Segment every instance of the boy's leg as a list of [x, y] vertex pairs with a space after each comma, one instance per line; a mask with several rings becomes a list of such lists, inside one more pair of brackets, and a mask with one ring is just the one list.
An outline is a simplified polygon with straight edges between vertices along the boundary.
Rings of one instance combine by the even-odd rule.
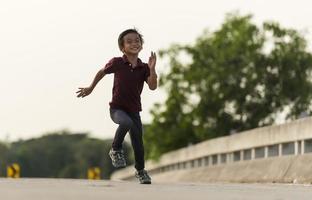
[[130, 137], [132, 145], [134, 151], [135, 163], [135, 167], [137, 171], [143, 170], [145, 168], [144, 161], [144, 150], [142, 134], [142, 126], [141, 119], [139, 113], [131, 113], [131, 117], [134, 123], [130, 130]]
[[133, 121], [132, 120], [128, 115], [127, 113], [121, 110], [117, 109], [110, 109], [110, 115], [112, 120], [117, 124], [119, 124], [119, 125], [115, 133], [114, 139], [112, 145], [113, 150], [121, 150], [122, 148], [122, 144], [124, 140], [126, 133], [130, 130], [133, 125]]
[[137, 177], [141, 184], [151, 184], [151, 179], [146, 170], [143, 169], [145, 168], [144, 161], [144, 151], [143, 140], [142, 135], [143, 137], [142, 130], [142, 126], [141, 119], [139, 113], [131, 113], [131, 117], [134, 123], [134, 124], [130, 130], [130, 135], [132, 146], [134, 151], [135, 159], [135, 167], [137, 171], [135, 174], [136, 178]]

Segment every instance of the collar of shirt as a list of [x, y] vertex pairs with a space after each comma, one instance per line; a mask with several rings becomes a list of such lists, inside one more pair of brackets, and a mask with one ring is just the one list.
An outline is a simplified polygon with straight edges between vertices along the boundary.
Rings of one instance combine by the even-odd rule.
[[[131, 64], [128, 59], [126, 55], [124, 54], [122, 57], [124, 63], [127, 64]], [[138, 58], [137, 63], [137, 67], [143, 67], [144, 65], [144, 63], [140, 60], [142, 59]]]

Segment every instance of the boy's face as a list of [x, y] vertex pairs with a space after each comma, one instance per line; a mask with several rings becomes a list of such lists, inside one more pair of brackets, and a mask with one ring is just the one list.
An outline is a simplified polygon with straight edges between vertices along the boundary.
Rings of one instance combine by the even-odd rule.
[[134, 33], [129, 33], [123, 37], [123, 45], [122, 52], [124, 52], [126, 54], [130, 54], [135, 55], [139, 53], [142, 49], [142, 43], [140, 38], [138, 34]]

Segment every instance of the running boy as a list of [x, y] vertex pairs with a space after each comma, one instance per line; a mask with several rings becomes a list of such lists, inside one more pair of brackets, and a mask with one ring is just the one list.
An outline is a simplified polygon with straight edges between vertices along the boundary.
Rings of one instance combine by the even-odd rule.
[[139, 180], [141, 184], [151, 184], [151, 179], [144, 169], [144, 149], [142, 135], [142, 125], [139, 112], [141, 111], [141, 99], [140, 97], [143, 87], [145, 81], [151, 90], [155, 90], [157, 87], [157, 75], [155, 70], [156, 60], [156, 54], [152, 51], [148, 63], [143, 63], [138, 57], [139, 52], [142, 50], [143, 40], [142, 35], [135, 29], [129, 29], [124, 31], [119, 35], [118, 42], [119, 48], [124, 55], [121, 57], [114, 57], [101, 69], [97, 73], [93, 81], [89, 87], [79, 88], [77, 97], [84, 97], [90, 94], [101, 79], [107, 74], [114, 73], [114, 83], [112, 91], [112, 100], [110, 103], [110, 116], [114, 123], [119, 124], [119, 125], [116, 131], [109, 155], [112, 160], [113, 166], [117, 168], [125, 167], [126, 163], [122, 146], [126, 133], [129, 131], [130, 136], [135, 158], [135, 165], [136, 171], [135, 175]]

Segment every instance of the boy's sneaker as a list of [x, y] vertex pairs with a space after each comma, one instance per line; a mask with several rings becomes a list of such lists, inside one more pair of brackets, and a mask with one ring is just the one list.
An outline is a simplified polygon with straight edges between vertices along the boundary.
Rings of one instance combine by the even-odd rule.
[[146, 170], [139, 170], [141, 171], [137, 171], [135, 174], [135, 177], [139, 179], [137, 180], [139, 180], [141, 184], [151, 184], [151, 179]]
[[126, 166], [126, 161], [125, 159], [123, 150], [115, 150], [111, 149], [109, 152], [109, 155], [112, 161], [112, 165], [117, 168], [127, 167]]

